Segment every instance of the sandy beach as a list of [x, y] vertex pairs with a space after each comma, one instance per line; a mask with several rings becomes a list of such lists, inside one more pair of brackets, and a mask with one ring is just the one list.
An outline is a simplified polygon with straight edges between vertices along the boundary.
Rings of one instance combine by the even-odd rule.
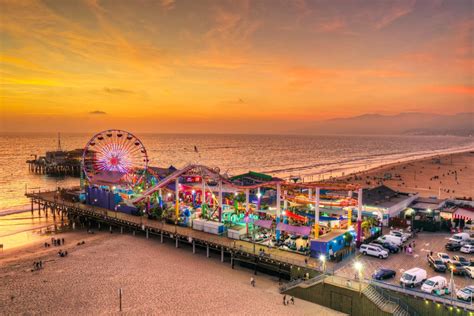
[[396, 190], [400, 191], [413, 193], [418, 192], [420, 196], [427, 197], [434, 196], [442, 198], [474, 198], [474, 152], [463, 152], [460, 153], [437, 156], [387, 165], [338, 179], [351, 183], [356, 183], [361, 184], [364, 188], [369, 187], [373, 187], [384, 184]]
[[[84, 232], [62, 233], [66, 241], [66, 245], [60, 249], [68, 249], [69, 256], [62, 258], [57, 255], [58, 247], [44, 248], [38, 243], [27, 248], [16, 249], [4, 254], [1, 259], [0, 278], [3, 282], [0, 286], [0, 314], [119, 314], [118, 288], [123, 288], [123, 313], [128, 314], [145, 314], [182, 315], [197, 314], [216, 315], [220, 314], [243, 315], [341, 315], [339, 313], [318, 305], [296, 299], [295, 305], [283, 306], [276, 279], [260, 274], [256, 276], [256, 287], [252, 288], [249, 283], [252, 272], [242, 268], [231, 269], [230, 264], [220, 262], [218, 256], [207, 258], [202, 254], [194, 254], [188, 249], [175, 249], [171, 242], [161, 244], [156, 240], [136, 236], [102, 233], [91, 235]], [[43, 260], [45, 266], [42, 270], [31, 272], [32, 262], [39, 259]], [[85, 241], [84, 245], [76, 245], [77, 241]]]

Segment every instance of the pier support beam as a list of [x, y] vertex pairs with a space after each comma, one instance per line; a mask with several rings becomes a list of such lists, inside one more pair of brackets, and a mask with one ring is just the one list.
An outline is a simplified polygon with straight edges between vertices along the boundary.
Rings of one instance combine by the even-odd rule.
[[98, 222], [98, 230], [102, 229], [101, 228], [100, 222]]
[[209, 253], [210, 247], [209, 249], [209, 244], [207, 244], [206, 247], [206, 255], [208, 259], [210, 256], [210, 251]]
[[163, 237], [163, 231], [161, 231], [161, 233], [160, 242], [163, 243], [164, 242]]
[[73, 221], [72, 224], [72, 229], [75, 230], [75, 221]]
[[179, 248], [179, 240], [177, 235], [176, 237], [176, 242], [175, 240], [176, 246], [175, 244], [176, 248]]
[[197, 253], [196, 252], [195, 243], [194, 239], [192, 242], [193, 254]]
[[150, 230], [146, 229], [146, 239], [149, 239], [149, 231]]
[[31, 212], [33, 215], [34, 209], [34, 203], [32, 198], [31, 203]]
[[234, 255], [232, 251], [231, 254], [231, 268], [234, 269]]
[[109, 225], [109, 232], [112, 233], [112, 227], [113, 226]]
[[224, 249], [225, 248], [221, 247], [221, 262], [224, 262]]
[[133, 230], [133, 236], [135, 236], [135, 230]]
[[123, 227], [121, 225], [120, 230], [120, 234], [123, 234]]

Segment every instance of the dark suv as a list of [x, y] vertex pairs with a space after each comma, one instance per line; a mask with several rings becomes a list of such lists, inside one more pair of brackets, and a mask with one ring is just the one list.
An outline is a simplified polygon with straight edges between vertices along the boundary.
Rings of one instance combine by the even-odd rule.
[[431, 256], [428, 257], [428, 262], [430, 266], [431, 267], [437, 272], [445, 272], [447, 269], [446, 265], [445, 265], [441, 259]]
[[462, 247], [460, 243], [450, 242], [445, 245], [445, 249], [449, 251], [459, 251], [461, 248]]

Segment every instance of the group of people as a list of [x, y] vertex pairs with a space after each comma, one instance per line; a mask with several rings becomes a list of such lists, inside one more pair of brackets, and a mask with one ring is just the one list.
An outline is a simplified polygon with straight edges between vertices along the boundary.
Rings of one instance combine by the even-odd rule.
[[64, 251], [60, 250], [58, 252], [58, 256], [62, 257], [66, 257], [68, 254], [67, 250]]
[[33, 267], [32, 271], [34, 271], [39, 270], [43, 268], [43, 261], [41, 260], [39, 261], [37, 261], [33, 262]]
[[403, 251], [404, 252], [411, 255], [413, 253], [415, 246], [415, 241], [413, 241], [409, 243], [407, 247], [407, 245], [405, 245], [402, 247]]
[[285, 305], [285, 306], [290, 304], [290, 302], [293, 306], [294, 304], [294, 298], [292, 295], [287, 301], [287, 296], [286, 293], [283, 297], [283, 305]]
[[51, 244], [54, 246], [57, 246], [64, 245], [65, 241], [64, 238], [51, 238], [51, 242], [52, 243], [50, 244], [46, 242], [44, 243], [44, 247], [47, 248], [51, 246]]

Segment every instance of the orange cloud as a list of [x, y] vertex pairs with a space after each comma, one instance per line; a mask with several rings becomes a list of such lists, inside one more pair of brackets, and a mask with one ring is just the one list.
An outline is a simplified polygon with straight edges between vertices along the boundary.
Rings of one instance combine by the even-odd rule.
[[447, 94], [463, 95], [474, 96], [474, 86], [430, 86], [426, 88], [427, 90], [434, 93]]

